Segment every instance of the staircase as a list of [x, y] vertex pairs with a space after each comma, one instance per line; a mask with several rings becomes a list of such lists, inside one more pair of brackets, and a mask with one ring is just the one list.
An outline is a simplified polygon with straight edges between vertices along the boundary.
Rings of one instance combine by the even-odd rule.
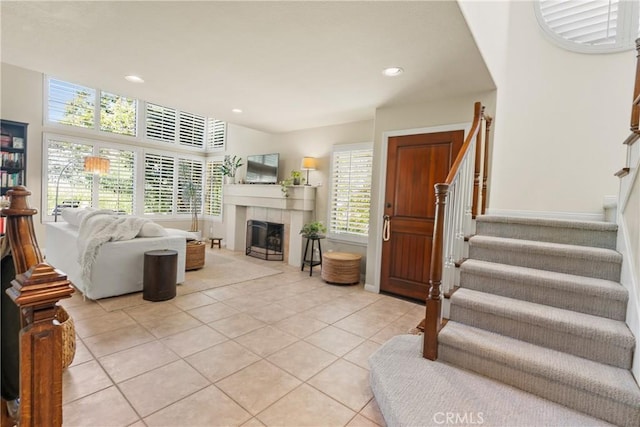
[[[434, 375], [461, 376], [456, 367], [465, 369], [474, 385], [469, 387], [463, 378], [456, 384], [448, 384], [450, 394], [461, 395], [458, 410], [482, 411], [475, 403], [484, 396], [475, 389], [481, 387], [489, 389], [514, 387], [558, 404], [555, 415], [549, 416], [548, 409], [550, 402], [532, 397], [530, 401], [514, 389], [506, 396], [513, 396], [520, 406], [519, 411], [530, 414], [520, 418], [491, 419], [485, 409], [487, 424], [532, 425], [585, 425], [589, 423], [568, 408], [619, 426], [640, 426], [640, 390], [630, 371], [636, 341], [624, 322], [628, 295], [619, 282], [621, 255], [615, 251], [617, 225], [606, 223], [482, 216], [477, 218], [475, 236], [469, 239], [469, 257], [460, 267], [460, 286], [450, 298], [449, 320], [438, 335], [438, 361], [409, 361], [406, 351], [414, 337], [401, 337], [386, 344], [370, 358], [372, 387], [385, 418], [397, 425], [436, 425], [436, 419], [417, 420], [415, 411], [404, 416], [398, 405], [401, 400], [393, 377], [404, 380], [391, 365], [403, 362], [411, 364], [413, 370], [428, 369]], [[423, 387], [406, 393], [432, 396], [441, 392], [434, 387], [439, 379], [421, 383], [409, 382], [413, 387]], [[511, 412], [508, 401], [502, 403], [506, 412]], [[536, 418], [536, 405], [544, 418]], [[402, 350], [394, 357], [394, 346]], [[467, 371], [482, 375], [482, 380]]]

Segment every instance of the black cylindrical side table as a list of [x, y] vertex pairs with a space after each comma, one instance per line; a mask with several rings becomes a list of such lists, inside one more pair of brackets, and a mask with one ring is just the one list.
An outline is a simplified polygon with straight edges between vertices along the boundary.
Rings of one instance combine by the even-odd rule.
[[171, 299], [176, 296], [177, 270], [177, 261], [178, 253], [174, 250], [152, 250], [144, 253], [143, 288], [143, 299], [150, 301], [162, 301]]

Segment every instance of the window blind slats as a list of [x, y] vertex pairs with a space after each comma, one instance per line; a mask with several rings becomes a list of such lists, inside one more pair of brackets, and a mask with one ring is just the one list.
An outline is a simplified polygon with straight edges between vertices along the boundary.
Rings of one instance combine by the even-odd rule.
[[373, 149], [335, 150], [332, 157], [332, 172], [331, 177], [332, 183], [329, 227], [330, 233], [364, 237], [368, 236], [368, 230], [370, 210], [370, 202], [373, 154]]
[[[203, 164], [201, 160], [197, 160], [178, 158], [178, 200], [176, 213], [181, 214], [188, 214], [192, 213], [192, 208], [196, 208], [198, 213], [202, 213], [202, 200]], [[193, 195], [196, 200], [192, 200]]]
[[59, 187], [58, 204], [59, 208], [69, 207], [92, 206], [92, 196], [93, 174], [84, 174], [84, 157], [92, 155], [93, 146], [88, 144], [82, 144], [66, 141], [62, 139], [46, 139], [46, 144], [48, 172], [47, 177], [47, 202], [46, 213], [53, 216], [56, 203], [56, 187], [59, 178]]
[[177, 114], [175, 109], [160, 106], [155, 104], [147, 103], [146, 106], [146, 137], [153, 140], [168, 142], [174, 142], [176, 138], [176, 118]]
[[51, 78], [48, 80], [48, 120], [51, 122], [87, 128], [93, 128], [95, 121], [94, 115], [96, 90], [79, 85]]
[[173, 213], [174, 195], [174, 181], [175, 165], [174, 158], [170, 156], [161, 155], [150, 153], [145, 153], [145, 172], [144, 180], [145, 184], [144, 193], [144, 213], [148, 214], [169, 215]]
[[179, 114], [179, 142], [181, 145], [199, 148], [203, 148], [205, 144], [205, 125], [206, 121], [205, 117], [199, 116], [191, 113], [181, 112]]
[[223, 201], [222, 197], [223, 181], [222, 169], [223, 159], [216, 159], [214, 160], [207, 160], [206, 169], [205, 209], [205, 214], [211, 216], [220, 218], [222, 215]]
[[99, 148], [99, 155], [110, 160], [109, 174], [100, 177], [98, 194], [98, 207], [101, 209], [110, 209], [122, 214], [134, 214], [135, 210], [135, 201], [134, 194], [136, 169], [135, 168], [135, 151], [123, 150], [112, 148]]
[[209, 117], [207, 125], [207, 151], [224, 151], [226, 142], [226, 122], [210, 118]]

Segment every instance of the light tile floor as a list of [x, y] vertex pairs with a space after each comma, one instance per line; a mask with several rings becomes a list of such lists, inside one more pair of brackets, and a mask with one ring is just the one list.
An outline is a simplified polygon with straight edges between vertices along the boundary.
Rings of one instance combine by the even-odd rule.
[[226, 258], [226, 262], [241, 261], [278, 270], [275, 275], [207, 289], [208, 276], [217, 274], [213, 264], [223, 259], [218, 255], [202, 270], [187, 273], [185, 284], [178, 286], [178, 295], [174, 300], [153, 303], [142, 300], [141, 293], [96, 302], [85, 300], [78, 294], [62, 302], [74, 319], [77, 336], [77, 352], [73, 363], [63, 374], [63, 404], [64, 426], [307, 426], [385, 426], [369, 385], [368, 356], [390, 337], [410, 331], [424, 316], [424, 306], [364, 291], [363, 285], [337, 286], [324, 283], [316, 266], [313, 277], [281, 262], [263, 261], [221, 249], [207, 249], [210, 259], [214, 251]]

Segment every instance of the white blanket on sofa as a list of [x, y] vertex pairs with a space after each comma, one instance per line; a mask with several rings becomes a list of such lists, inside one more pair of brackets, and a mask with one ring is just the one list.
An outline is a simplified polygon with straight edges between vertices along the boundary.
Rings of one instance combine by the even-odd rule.
[[130, 216], [120, 216], [114, 215], [112, 210], [97, 210], [86, 214], [80, 223], [77, 243], [78, 249], [78, 263], [80, 264], [83, 278], [90, 287], [91, 271], [101, 245], [107, 242], [112, 241], [130, 240], [136, 237], [145, 223], [150, 222], [148, 219]]

